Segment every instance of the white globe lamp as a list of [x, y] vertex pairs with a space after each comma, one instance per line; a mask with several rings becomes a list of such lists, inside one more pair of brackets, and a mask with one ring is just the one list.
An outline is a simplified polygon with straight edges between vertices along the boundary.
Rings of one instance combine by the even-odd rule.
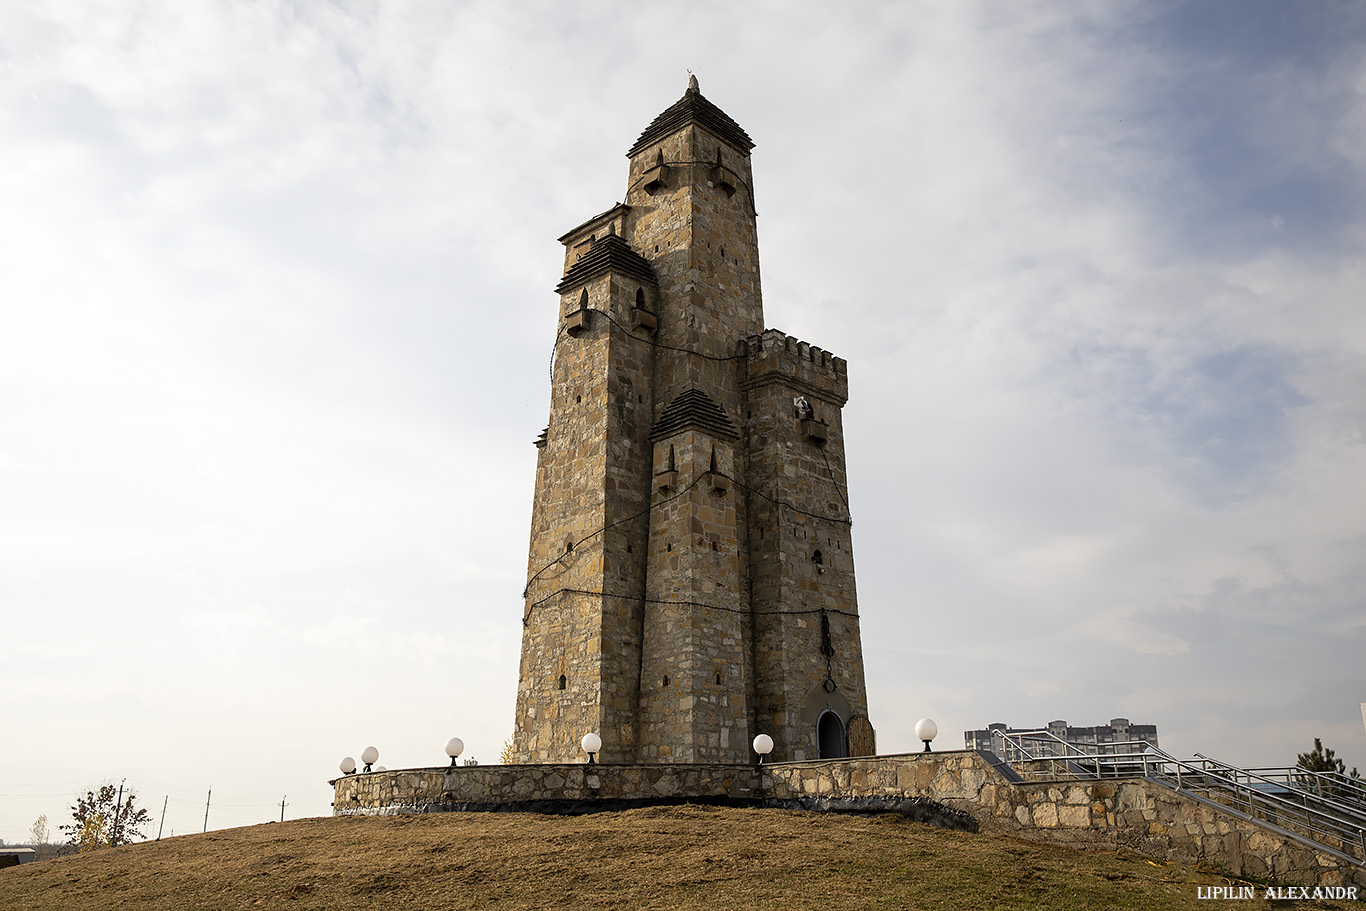
[[355, 772], [357, 765], [353, 757], [347, 756], [342, 759], [339, 765], [340, 771], [345, 775], [349, 775]]
[[379, 757], [379, 752], [377, 748], [373, 746], [367, 746], [361, 753], [361, 760], [364, 764], [364, 772], [371, 772], [373, 763], [377, 761]]
[[753, 748], [759, 757], [759, 764], [763, 764], [764, 758], [774, 749], [774, 742], [770, 735], [761, 733], [755, 737], [752, 743]]
[[464, 747], [463, 739], [457, 737], [452, 737], [447, 742], [445, 746], [445, 752], [451, 758], [450, 767], [455, 768], [458, 764], [458, 758], [463, 751]]
[[594, 763], [596, 755], [601, 751], [602, 741], [598, 734], [591, 732], [583, 736], [580, 745], [584, 752], [588, 753], [589, 757], [589, 764]]
[[937, 724], [931, 719], [927, 718], [922, 718], [916, 724], [914, 729], [916, 738], [924, 742], [924, 748], [923, 752], [931, 752], [931, 741], [937, 736], [938, 730]]

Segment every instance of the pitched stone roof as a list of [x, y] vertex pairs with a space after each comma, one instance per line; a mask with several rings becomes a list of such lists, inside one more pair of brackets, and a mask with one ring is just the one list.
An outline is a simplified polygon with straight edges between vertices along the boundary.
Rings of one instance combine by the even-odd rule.
[[672, 435], [686, 429], [699, 429], [712, 435], [734, 439], [739, 436], [738, 430], [722, 407], [701, 390], [693, 389], [680, 395], [663, 410], [651, 430], [651, 440]]
[[565, 243], [590, 227], [600, 222], [605, 223], [618, 215], [623, 215], [630, 211], [631, 207], [623, 203], [617, 203], [614, 207], [591, 218], [567, 232], [557, 239], [560, 243]]
[[746, 132], [733, 119], [699, 93], [696, 76], [689, 79], [689, 87], [681, 99], [658, 116], [646, 129], [627, 153], [627, 158], [692, 123], [700, 125], [727, 142], [746, 152], [754, 148], [754, 144]]
[[580, 258], [571, 266], [555, 289], [557, 293], [564, 293], [609, 272], [615, 272], [657, 285], [653, 271], [648, 261], [631, 249], [630, 245], [619, 235], [612, 233], [596, 238], [592, 243], [588, 253]]

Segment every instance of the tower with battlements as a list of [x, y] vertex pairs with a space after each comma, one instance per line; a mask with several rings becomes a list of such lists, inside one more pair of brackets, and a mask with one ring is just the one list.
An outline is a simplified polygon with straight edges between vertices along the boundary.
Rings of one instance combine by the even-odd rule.
[[693, 77], [684, 96], [655, 119], [630, 149], [626, 200], [565, 233], [549, 423], [538, 445], [513, 754], [516, 762], [580, 761], [580, 737], [591, 731], [602, 736], [601, 762], [753, 763], [750, 741], [760, 732], [774, 737], [773, 761], [873, 754], [875, 736], [868, 720], [846, 489], [841, 409], [848, 397], [845, 361], [764, 325], [749, 135], [703, 95]]

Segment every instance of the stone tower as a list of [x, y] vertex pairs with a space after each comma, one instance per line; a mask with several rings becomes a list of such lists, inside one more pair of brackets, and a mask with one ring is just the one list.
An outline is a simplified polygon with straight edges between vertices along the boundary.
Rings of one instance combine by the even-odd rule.
[[827, 352], [763, 326], [750, 136], [704, 96], [693, 77], [684, 96], [655, 119], [630, 148], [626, 200], [566, 233], [549, 424], [539, 440], [513, 753], [517, 762], [580, 762], [582, 734], [600, 734], [603, 762], [754, 762], [750, 741], [762, 731], [775, 739], [773, 761], [873, 754], [874, 737], [867, 713], [846, 490], [841, 409], [847, 399], [846, 364]]

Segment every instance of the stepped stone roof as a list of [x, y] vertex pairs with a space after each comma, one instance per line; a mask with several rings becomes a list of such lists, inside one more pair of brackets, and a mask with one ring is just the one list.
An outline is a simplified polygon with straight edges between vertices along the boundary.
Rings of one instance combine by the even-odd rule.
[[701, 125], [719, 137], [746, 152], [754, 148], [754, 144], [743, 128], [714, 104], [701, 95], [695, 76], [690, 76], [688, 90], [681, 99], [658, 116], [646, 129], [627, 153], [628, 158], [661, 139], [674, 133], [690, 123]]
[[650, 435], [652, 440], [671, 435], [685, 429], [700, 429], [719, 437], [738, 438], [738, 430], [721, 406], [701, 390], [692, 389], [683, 393], [665, 408], [652, 428]]
[[557, 239], [560, 243], [565, 243], [592, 225], [598, 222], [605, 222], [618, 215], [623, 215], [630, 211], [631, 207], [623, 203], [617, 203], [614, 207], [587, 220], [564, 234]]
[[599, 237], [593, 241], [588, 252], [571, 266], [555, 289], [557, 293], [563, 293], [609, 272], [616, 272], [653, 284], [657, 284], [652, 268], [647, 260], [633, 250], [627, 242], [619, 235], [612, 233]]

